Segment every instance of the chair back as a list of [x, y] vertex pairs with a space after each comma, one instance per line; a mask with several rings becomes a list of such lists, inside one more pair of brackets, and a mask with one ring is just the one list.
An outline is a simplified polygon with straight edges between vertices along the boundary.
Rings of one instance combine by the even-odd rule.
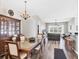
[[39, 39], [42, 39], [42, 35], [37, 35], [38, 40]]
[[6, 46], [5, 48], [6, 42], [5, 44], [4, 40], [0, 40], [0, 56], [1, 58], [4, 54], [5, 56], [5, 54], [6, 50], [5, 52]]
[[12, 39], [13, 42], [16, 42], [17, 37], [15, 36], [13, 36]]
[[16, 43], [10, 42], [8, 43], [9, 55], [11, 59], [13, 58], [17, 58], [16, 57], [20, 59], [19, 51], [18, 48], [18, 44]]
[[23, 35], [20, 36], [20, 41], [23, 42], [25, 41], [25, 36]]
[[40, 42], [42, 39], [42, 35], [38, 34], [40, 35], [37, 35], [37, 40], [38, 38], [37, 42]]

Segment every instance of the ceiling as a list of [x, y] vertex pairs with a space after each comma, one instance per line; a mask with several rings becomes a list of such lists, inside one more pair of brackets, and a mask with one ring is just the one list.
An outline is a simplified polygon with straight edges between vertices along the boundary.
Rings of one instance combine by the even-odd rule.
[[[78, 8], [77, 10], [78, 5], [77, 7], [78, 1], [79, 0], [27, 0], [27, 9], [28, 13], [30, 13], [32, 15], [37, 15], [43, 20], [51, 19], [56, 18], [57, 19], [66, 18], [73, 17], [77, 17], [77, 12]], [[7, 9], [12, 9], [17, 11], [18, 12], [22, 11], [23, 9], [24, 11], [24, 0], [0, 0], [1, 1], [0, 5], [1, 3], [1, 6]]]

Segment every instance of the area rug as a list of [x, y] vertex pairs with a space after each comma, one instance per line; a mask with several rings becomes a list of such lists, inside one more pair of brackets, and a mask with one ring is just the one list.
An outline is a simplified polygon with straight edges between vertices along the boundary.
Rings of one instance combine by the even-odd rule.
[[67, 59], [64, 53], [63, 49], [54, 48], [54, 59]]

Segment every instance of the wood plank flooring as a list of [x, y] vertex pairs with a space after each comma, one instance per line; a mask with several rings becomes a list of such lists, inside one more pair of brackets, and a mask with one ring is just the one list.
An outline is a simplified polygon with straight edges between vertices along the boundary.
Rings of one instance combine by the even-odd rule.
[[[63, 50], [67, 59], [78, 59], [76, 54], [72, 51], [72, 52], [66, 50], [65, 47], [64, 41], [65, 40], [61, 39], [59, 44], [59, 42], [52, 41], [48, 41], [48, 44], [44, 47], [42, 52], [40, 56], [40, 58], [39, 58], [37, 56], [33, 56], [35, 57], [31, 59], [53, 59], [54, 59], [54, 48], [64, 49]], [[36, 58], [36, 57], [37, 57], [37, 58]]]
[[63, 50], [67, 59], [78, 59], [76, 54], [72, 51], [67, 51], [65, 48], [64, 39], [63, 41], [61, 38], [60, 43], [52, 41], [49, 41], [48, 44], [44, 49], [42, 54], [42, 58], [40, 59], [54, 59], [54, 48], [64, 49]]

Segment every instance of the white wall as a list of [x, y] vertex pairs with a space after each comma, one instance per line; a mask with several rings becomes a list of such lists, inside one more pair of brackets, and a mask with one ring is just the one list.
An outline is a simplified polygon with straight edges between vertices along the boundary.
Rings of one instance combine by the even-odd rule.
[[22, 25], [21, 30], [22, 28], [21, 33], [23, 34], [27, 37], [29, 38], [30, 37], [36, 37], [37, 31], [37, 24], [35, 20], [36, 19], [31, 18], [27, 20], [22, 19], [24, 20], [21, 21], [21, 27]]
[[41, 21], [40, 20], [38, 24], [39, 26], [39, 33], [42, 33], [42, 30], [46, 29], [45, 28], [45, 23], [44, 23]]
[[[29, 14], [31, 17], [27, 20], [22, 19], [20, 16], [20, 12], [24, 12], [24, 1], [22, 0], [18, 1], [20, 0], [12, 0], [14, 1], [8, 0], [0, 0], [0, 14], [1, 14], [11, 17], [16, 18], [21, 20], [21, 33], [25, 35], [25, 36], [29, 38], [30, 37], [36, 37], [37, 33], [37, 27], [38, 23], [40, 26], [40, 30], [39, 28], [40, 32], [42, 32], [42, 28], [43, 28], [41, 21], [41, 20], [37, 15], [29, 13]], [[8, 11], [10, 9], [12, 9], [14, 12], [14, 16], [9, 16]], [[20, 3], [17, 3], [18, 2]], [[27, 4], [28, 4], [28, 3], [27, 2]], [[28, 10], [28, 12], [29, 12], [29, 11]]]
[[36, 21], [37, 25], [39, 25], [39, 33], [42, 33], [42, 30], [46, 29], [45, 28], [45, 24], [42, 20], [41, 18], [40, 20], [40, 17], [36, 15], [34, 15], [33, 18], [37, 20]]
[[[22, 24], [21, 27], [21, 33], [23, 33], [27, 38], [32, 37], [36, 37], [37, 35], [37, 26], [38, 24], [40, 28], [42, 25], [39, 25], [41, 22], [39, 17], [37, 16], [32, 16], [30, 19], [26, 20], [22, 20], [21, 23]], [[39, 27], [40, 33], [42, 31], [41, 27], [40, 29]]]
[[[78, 32], [78, 18], [77, 17], [73, 17], [68, 23], [68, 32], [71, 32], [73, 37], [73, 39], [75, 43], [74, 42], [75, 48], [75, 52], [78, 53], [78, 35], [73, 34], [76, 32]], [[72, 28], [70, 30], [70, 25]]]
[[39, 33], [42, 33], [42, 30], [47, 29], [45, 27], [45, 23], [40, 23], [39, 26]]
[[71, 18], [71, 19], [68, 23], [68, 32], [71, 32], [73, 34], [76, 32], [78, 32], [77, 28], [78, 24], [78, 18], [76, 17], [75, 17]]

